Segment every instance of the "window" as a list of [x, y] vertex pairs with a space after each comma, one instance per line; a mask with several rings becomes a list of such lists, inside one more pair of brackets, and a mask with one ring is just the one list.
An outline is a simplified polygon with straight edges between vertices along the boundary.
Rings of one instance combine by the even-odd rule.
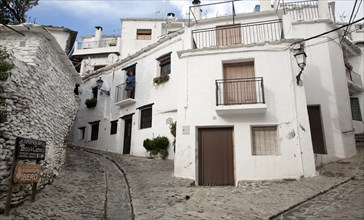
[[255, 155], [279, 155], [280, 153], [278, 148], [277, 133], [277, 126], [263, 126], [261, 127], [252, 127], [252, 137], [253, 145], [252, 154]]
[[216, 26], [216, 40], [217, 46], [224, 46], [233, 45], [242, 44], [242, 40], [241, 29], [240, 24], [236, 24], [232, 25]]
[[77, 128], [79, 129], [79, 134], [80, 140], [84, 140], [85, 138], [85, 133], [86, 127], [81, 127]]
[[171, 52], [169, 53], [164, 55], [156, 59], [157, 60], [159, 61], [160, 70], [160, 74], [161, 76], [170, 74], [171, 72]]
[[116, 134], [117, 132], [117, 126], [118, 120], [113, 120], [115, 121], [111, 121], [110, 135]]
[[101, 121], [94, 121], [96, 122], [92, 122], [88, 123], [91, 125], [91, 141], [96, 140], [98, 139], [99, 129], [99, 122]]
[[98, 94], [98, 88], [97, 87], [93, 87], [92, 90], [93, 98], [97, 98]]
[[352, 117], [353, 120], [362, 121], [361, 109], [360, 108], [359, 99], [357, 98], [350, 98], [351, 105]]
[[150, 29], [138, 29], [137, 32], [137, 40], [151, 40], [152, 32], [152, 30]]
[[149, 106], [140, 109], [141, 113], [140, 128], [141, 129], [148, 128], [152, 127], [152, 107], [151, 105], [147, 105]]

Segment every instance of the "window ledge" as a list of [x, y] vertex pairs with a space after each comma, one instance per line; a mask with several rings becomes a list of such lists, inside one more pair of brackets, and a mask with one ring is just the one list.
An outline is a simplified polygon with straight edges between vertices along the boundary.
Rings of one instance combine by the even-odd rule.
[[121, 101], [114, 103], [116, 105], [122, 107], [134, 104], [135, 102], [136, 104], [136, 100], [131, 98], [126, 98], [128, 99], [125, 99]]
[[243, 104], [239, 105], [226, 105], [216, 106], [216, 108], [215, 109], [218, 115], [225, 115], [244, 114], [258, 114], [265, 113], [267, 108], [266, 104]]

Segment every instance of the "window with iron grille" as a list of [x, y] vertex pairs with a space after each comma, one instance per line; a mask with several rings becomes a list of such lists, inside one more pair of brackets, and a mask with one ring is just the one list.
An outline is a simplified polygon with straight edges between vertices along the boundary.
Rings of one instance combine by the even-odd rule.
[[146, 108], [140, 109], [141, 113], [140, 128], [141, 129], [148, 128], [152, 127], [152, 106]]
[[84, 140], [85, 136], [85, 133], [86, 127], [79, 127], [78, 130], [79, 128], [80, 140]]
[[252, 127], [252, 139], [253, 144], [252, 148], [252, 154], [255, 155], [279, 155], [280, 153], [278, 146], [277, 135], [277, 126], [255, 126], [257, 127]]
[[118, 133], [117, 132], [117, 130], [118, 120], [115, 120], [110, 122], [111, 123], [110, 134], [111, 135]]
[[99, 121], [95, 121], [97, 122], [91, 122], [89, 123], [91, 127], [91, 139], [90, 139], [91, 141], [96, 140], [98, 139], [99, 129]]
[[352, 117], [353, 120], [362, 121], [362, 117], [361, 112], [359, 100], [358, 98], [350, 98], [351, 105]]
[[150, 29], [138, 29], [137, 32], [137, 40], [151, 40], [152, 32], [152, 30]]
[[160, 74], [161, 76], [170, 74], [171, 72], [171, 52], [169, 53], [164, 55], [156, 59], [157, 60], [159, 61], [160, 70]]

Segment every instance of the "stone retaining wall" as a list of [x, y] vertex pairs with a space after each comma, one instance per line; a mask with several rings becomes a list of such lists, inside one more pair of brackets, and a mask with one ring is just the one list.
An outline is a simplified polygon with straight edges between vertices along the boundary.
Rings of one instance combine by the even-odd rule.
[[[53, 181], [54, 176], [58, 174], [58, 170], [65, 159], [65, 153], [69, 132], [74, 120], [78, 106], [73, 92], [75, 80], [66, 65], [61, 61], [60, 56], [48, 39], [40, 33], [32, 32], [26, 32], [24, 37], [16, 33], [1, 33], [0, 45], [5, 46], [15, 66], [11, 71], [11, 75], [4, 84], [7, 107], [8, 117], [6, 122], [0, 124], [0, 210], [4, 209], [4, 204], [10, 179], [16, 137], [20, 137], [36, 139], [46, 141], [46, 156], [42, 164], [41, 180], [37, 187], [44, 187], [44, 185]], [[17, 185], [14, 189], [12, 200], [12, 204], [17, 204], [21, 202], [26, 195], [30, 193], [31, 185]], [[35, 163], [35, 161], [22, 161], [25, 162]]]

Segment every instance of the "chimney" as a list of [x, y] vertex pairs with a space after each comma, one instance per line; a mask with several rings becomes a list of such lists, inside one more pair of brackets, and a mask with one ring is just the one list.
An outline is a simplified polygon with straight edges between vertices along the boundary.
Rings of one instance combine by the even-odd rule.
[[269, 0], [260, 0], [260, 11], [263, 11], [272, 10], [271, 5], [271, 1]]
[[100, 26], [95, 26], [95, 30], [96, 28], [95, 33], [95, 40], [97, 41], [101, 40], [102, 33], [102, 29], [104, 29]]
[[192, 5], [193, 3], [194, 8], [193, 6], [193, 11], [194, 17], [197, 19], [195, 20], [200, 20], [201, 18], [201, 12], [200, 5], [201, 1], [199, 0], [193, 0]]
[[172, 23], [174, 21], [175, 15], [174, 13], [168, 13], [167, 16], [167, 24]]

